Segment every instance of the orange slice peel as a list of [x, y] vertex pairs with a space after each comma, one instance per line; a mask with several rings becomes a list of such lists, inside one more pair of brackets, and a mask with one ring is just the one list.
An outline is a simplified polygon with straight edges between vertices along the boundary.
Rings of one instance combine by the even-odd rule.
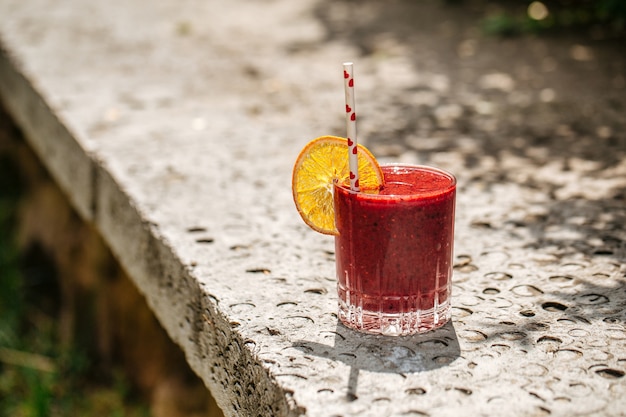
[[[295, 162], [292, 175], [292, 190], [294, 202], [299, 213], [306, 224], [316, 231], [325, 234], [334, 235], [338, 234], [335, 224], [333, 192], [333, 183], [348, 184], [350, 172], [348, 161], [348, 143], [347, 139], [334, 136], [322, 136], [311, 141], [302, 149]], [[381, 189], [384, 183], [382, 170], [372, 153], [362, 145], [358, 145], [358, 155], [357, 153], [360, 191], [367, 193], [376, 193]]]

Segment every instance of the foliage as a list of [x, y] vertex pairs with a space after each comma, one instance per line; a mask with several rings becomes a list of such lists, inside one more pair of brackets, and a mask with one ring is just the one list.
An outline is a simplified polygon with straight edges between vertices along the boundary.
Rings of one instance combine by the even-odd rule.
[[[622, 38], [626, 36], [626, 0], [552, 0], [532, 1], [528, 0], [524, 2], [501, 0], [490, 3], [498, 5], [499, 11], [487, 16], [483, 22], [483, 29], [490, 34], [506, 36], [517, 35], [524, 33], [552, 33], [573, 30], [592, 30], [601, 31], [603, 37]], [[545, 7], [549, 12], [546, 16], [540, 19], [533, 18], [527, 10], [532, 3], [539, 3], [540, 7]]]
[[[17, 248], [14, 228], [17, 218], [17, 208], [22, 189], [17, 165], [0, 149], [0, 417], [38, 417], [78, 415], [83, 416], [123, 416], [140, 417], [148, 415], [147, 407], [136, 403], [122, 373], [114, 372], [103, 375], [86, 354], [79, 349], [60, 345], [58, 337], [56, 300], [51, 300], [55, 295], [54, 291], [41, 291], [41, 277], [46, 277], [47, 290], [54, 280], [54, 269], [39, 258], [29, 264]], [[0, 119], [0, 135], [6, 134], [7, 127]]]

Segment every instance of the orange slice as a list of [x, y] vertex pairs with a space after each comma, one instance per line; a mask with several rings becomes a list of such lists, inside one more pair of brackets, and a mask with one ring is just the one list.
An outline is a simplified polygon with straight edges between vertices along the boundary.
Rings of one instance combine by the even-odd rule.
[[[335, 226], [333, 192], [333, 183], [348, 184], [349, 179], [348, 148], [347, 139], [333, 136], [324, 136], [315, 139], [308, 143], [300, 153], [294, 165], [292, 177], [292, 191], [297, 210], [307, 225], [320, 233], [334, 235], [338, 234]], [[372, 153], [363, 146], [359, 145], [357, 154], [360, 188], [362, 192], [376, 192], [382, 188], [383, 182], [383, 173]]]

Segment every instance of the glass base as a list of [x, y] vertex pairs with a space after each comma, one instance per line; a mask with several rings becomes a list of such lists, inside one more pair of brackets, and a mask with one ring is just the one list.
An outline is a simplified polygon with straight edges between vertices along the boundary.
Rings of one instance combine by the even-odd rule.
[[391, 336], [402, 336], [426, 332], [441, 327], [450, 320], [451, 316], [450, 305], [448, 301], [436, 305], [435, 308], [428, 310], [422, 310], [399, 313], [387, 313], [364, 310], [358, 306], [348, 305], [345, 301], [340, 299], [339, 302], [339, 318], [343, 324], [350, 328], [366, 333]]

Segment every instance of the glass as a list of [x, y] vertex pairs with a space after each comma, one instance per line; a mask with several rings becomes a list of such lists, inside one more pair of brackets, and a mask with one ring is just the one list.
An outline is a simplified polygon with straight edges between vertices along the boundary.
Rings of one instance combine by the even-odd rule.
[[386, 186], [377, 194], [354, 192], [339, 183], [334, 185], [335, 222], [339, 233], [335, 238], [339, 304], [339, 319], [347, 326], [363, 332], [396, 336], [424, 332], [444, 325], [450, 318], [450, 303], [456, 187], [456, 179], [450, 173], [434, 168], [424, 166], [395, 164], [382, 166]]

